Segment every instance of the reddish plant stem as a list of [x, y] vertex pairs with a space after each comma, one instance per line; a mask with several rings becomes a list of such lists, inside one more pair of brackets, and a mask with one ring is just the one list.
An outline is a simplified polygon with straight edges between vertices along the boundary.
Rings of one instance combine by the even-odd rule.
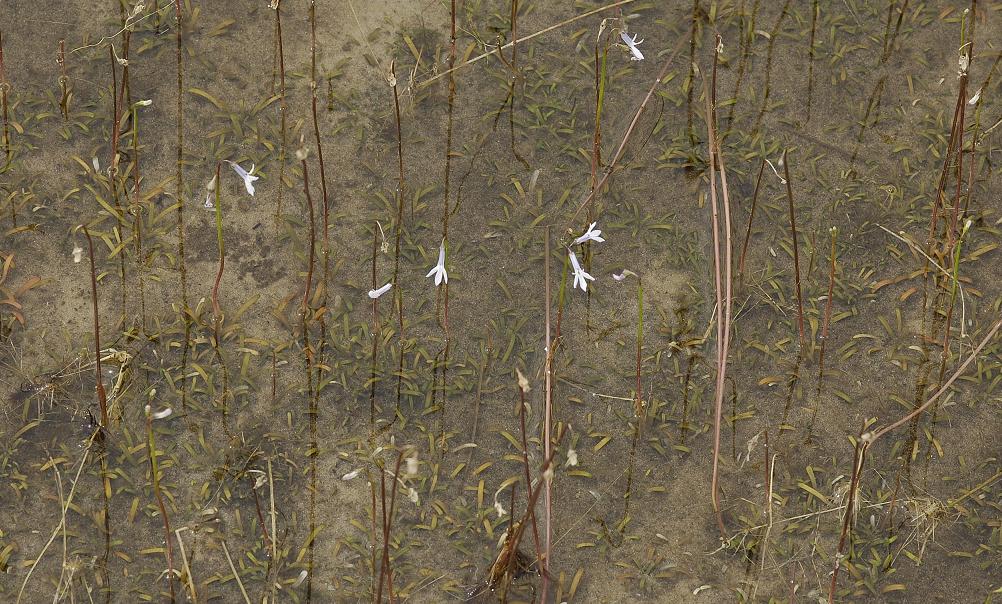
[[304, 189], [308, 209], [310, 229], [308, 264], [305, 287], [301, 308], [305, 320], [310, 310], [309, 301], [310, 292], [311, 293], [315, 259], [315, 244], [316, 240], [315, 233], [315, 219], [314, 204], [309, 187], [308, 168], [304, 158], [301, 162], [303, 171]]
[[60, 68], [60, 74], [59, 82], [61, 91], [60, 106], [61, 113], [65, 122], [68, 118], [68, 109], [69, 91], [68, 87], [69, 79], [66, 72], [65, 55], [65, 43], [64, 39], [60, 39], [59, 44], [59, 50], [57, 56], [57, 62]]
[[829, 283], [822, 329], [819, 356], [818, 389], [820, 391], [824, 373], [824, 366], [826, 345], [829, 334], [830, 322], [833, 305], [833, 292], [835, 279], [836, 257], [836, 243], [837, 231], [833, 228], [831, 232], [831, 246]]
[[[524, 475], [526, 483], [526, 487], [527, 493], [531, 494], [532, 488], [528, 459], [527, 436], [525, 420], [525, 413], [526, 405], [525, 390], [519, 385], [520, 403], [519, 417], [523, 459]], [[534, 509], [530, 507], [527, 511], [532, 524], [535, 548], [538, 565], [542, 560], [542, 554], [540, 547], [539, 533]], [[514, 518], [514, 505], [511, 509], [512, 518]]]
[[857, 443], [854, 453], [854, 466], [848, 493], [845, 512], [843, 516], [841, 530], [835, 558], [835, 562], [831, 577], [828, 603], [834, 604], [834, 600], [842, 554], [847, 540], [851, 533], [851, 526], [853, 521], [855, 501], [868, 442], [861, 440]]
[[[545, 382], [544, 423], [544, 455], [548, 460], [552, 459], [553, 454], [551, 434], [552, 428], [552, 362], [553, 356], [551, 334], [551, 294], [550, 271], [550, 225], [544, 228], [544, 255], [545, 333], [546, 355], [544, 368]], [[542, 481], [545, 485], [544, 538], [543, 579], [541, 594], [541, 603], [544, 604], [548, 593], [551, 551], [552, 479], [547, 479], [544, 474]], [[533, 508], [534, 502], [529, 504], [529, 509]], [[536, 496], [539, 490], [537, 486]]]
[[3, 140], [5, 160], [4, 168], [8, 166], [11, 160], [11, 152], [9, 126], [9, 122], [8, 101], [7, 97], [10, 86], [6, 79], [4, 58], [3, 51], [3, 37], [2, 30], [0, 30], [0, 106], [2, 106], [3, 122]]
[[842, 529], [836, 553], [829, 594], [829, 604], [833, 603], [837, 582], [837, 578], [846, 539], [850, 531], [854, 494], [858, 485], [864, 459], [865, 451], [883, 436], [918, 417], [932, 405], [964, 374], [985, 348], [996, 336], [1002, 328], [1002, 319], [998, 319], [978, 345], [974, 348], [965, 360], [943, 384], [921, 405], [892, 423], [879, 429], [870, 431], [860, 436], [856, 449], [853, 474], [850, 484], [850, 493], [845, 513], [843, 517]]
[[274, 5], [276, 17], [276, 25], [275, 32], [277, 43], [280, 80], [280, 106], [279, 104], [281, 137], [278, 195], [276, 211], [276, 219], [281, 218], [286, 158], [287, 135], [286, 122], [287, 106], [283, 39], [280, 15], [280, 8], [281, 0], [277, 0]]
[[[151, 469], [151, 479], [155, 496], [164, 526], [164, 536], [166, 547], [166, 560], [168, 566], [166, 576], [169, 585], [170, 595], [170, 600], [173, 604], [176, 599], [174, 584], [173, 545], [169, 519], [160, 486], [159, 479], [160, 471], [153, 437], [152, 414], [147, 406], [146, 417], [147, 421], [148, 443], [148, 451]], [[106, 489], [109, 486], [106, 481]]]
[[389, 548], [390, 536], [395, 506], [395, 501], [397, 490], [397, 480], [403, 458], [403, 451], [399, 451], [392, 479], [393, 488], [391, 492], [389, 512], [387, 513], [386, 505], [385, 468], [381, 468], [381, 483], [383, 530], [382, 564], [380, 570], [376, 601], [378, 603], [382, 603], [383, 578], [385, 574], [389, 602], [393, 603], [394, 599], [392, 576], [392, 569], [390, 565]]
[[806, 343], [803, 310], [802, 292], [800, 274], [799, 251], [795, 214], [795, 209], [789, 172], [787, 152], [784, 150], [783, 161], [789, 210], [790, 223], [793, 246], [793, 255], [795, 274], [795, 280], [798, 308], [798, 327], [800, 348], [802, 350]]
[[[706, 116], [708, 136], [708, 150], [714, 250], [715, 281], [717, 305], [717, 372], [715, 390], [714, 450], [711, 482], [711, 498], [716, 519], [722, 539], [726, 539], [726, 531], [720, 507], [718, 485], [719, 467], [720, 434], [726, 373], [728, 361], [732, 305], [732, 277], [731, 228], [729, 195], [725, 168], [716, 130], [714, 102], [718, 53], [715, 51], [710, 91], [706, 94]], [[720, 254], [721, 243], [716, 186], [716, 168], [719, 163], [724, 219], [724, 260], [722, 265]], [[717, 50], [722, 46], [719, 34], [714, 45]]]
[[397, 212], [395, 224], [395, 242], [393, 283], [396, 288], [394, 299], [396, 303], [398, 322], [398, 364], [396, 398], [396, 407], [399, 412], [402, 393], [405, 337], [404, 329], [403, 296], [402, 288], [399, 283], [399, 267], [401, 240], [403, 231], [405, 178], [403, 158], [401, 119], [398, 89], [395, 71], [395, 63], [391, 61], [390, 67], [395, 115], [395, 123], [397, 139], [398, 173], [398, 181], [396, 194], [397, 200]]
[[218, 300], [218, 292], [225, 265], [225, 249], [223, 243], [221, 228], [222, 220], [221, 216], [222, 212], [220, 205], [221, 201], [220, 196], [221, 185], [220, 176], [220, 164], [218, 161], [214, 180], [215, 186], [215, 208], [217, 220], [217, 232], [218, 240], [219, 264], [211, 295], [211, 302], [213, 310], [214, 320], [214, 332], [215, 344], [218, 349], [219, 343], [219, 330], [222, 320], [222, 312]]
[[753, 194], [753, 198], [745, 236], [738, 265], [738, 274], [739, 280], [743, 280], [746, 255], [750, 238], [750, 234], [757, 205], [757, 200], [764, 169], [766, 163], [764, 157], [761, 162]]
[[90, 261], [92, 293], [92, 302], [94, 325], [96, 380], [95, 385], [100, 407], [102, 428], [107, 429], [109, 423], [106, 392], [103, 383], [103, 378], [101, 361], [100, 329], [97, 290], [97, 284], [93, 242], [90, 234], [86, 226], [82, 225], [83, 230], [88, 242]]
[[[378, 348], [379, 331], [378, 320], [378, 297], [372, 299], [372, 324], [370, 328], [372, 337], [370, 379], [370, 430], [374, 431], [375, 426], [376, 406], [375, 399], [376, 377], [376, 364]], [[379, 246], [379, 231], [377, 222], [377, 229], [373, 229], [373, 241], [371, 267], [371, 286], [373, 290], [377, 289], [376, 275], [376, 263]]]

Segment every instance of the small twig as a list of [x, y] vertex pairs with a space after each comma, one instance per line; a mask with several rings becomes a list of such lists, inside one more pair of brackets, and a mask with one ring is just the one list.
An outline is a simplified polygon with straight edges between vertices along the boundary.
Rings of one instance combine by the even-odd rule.
[[191, 593], [191, 598], [194, 603], [197, 604], [198, 598], [194, 580], [185, 551], [183, 541], [180, 534], [181, 530], [188, 530], [188, 527], [182, 527], [175, 530], [174, 533], [180, 550], [182, 562], [182, 566], [188, 579], [187, 586]]
[[225, 540], [224, 539], [221, 543], [226, 559], [245, 601], [245, 604], [251, 604], [251, 602], [240, 577], [234, 565], [227, 547]]
[[138, 13], [129, 17], [126, 21], [122, 28], [109, 36], [104, 36], [96, 42], [72, 49], [69, 54], [72, 54], [84, 50], [102, 45], [105, 42], [113, 39], [127, 31], [131, 30], [136, 25], [152, 17], [157, 16], [159, 22], [159, 17], [161, 13], [165, 12], [171, 8], [171, 4], [167, 3], [163, 8], [156, 9], [141, 17], [138, 17]]

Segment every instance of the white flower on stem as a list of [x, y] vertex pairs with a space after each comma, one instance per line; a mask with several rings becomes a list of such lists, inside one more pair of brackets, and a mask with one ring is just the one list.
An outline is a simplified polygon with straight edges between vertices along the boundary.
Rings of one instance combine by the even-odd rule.
[[173, 412], [171, 408], [167, 408], [163, 410], [157, 412], [153, 412], [151, 405], [145, 405], [145, 414], [153, 419], [163, 419], [169, 417]]
[[569, 250], [569, 257], [574, 273], [573, 288], [581, 287], [582, 291], [587, 291], [587, 280], [595, 281], [594, 277], [582, 269], [574, 252]]
[[207, 183], [206, 188], [206, 195], [203, 207], [207, 209], [214, 209], [214, 204], [212, 200], [213, 195], [215, 192], [217, 184], [216, 177], [214, 174], [211, 180]]
[[260, 178], [252, 175], [256, 165], [252, 163], [250, 171], [245, 170], [238, 164], [229, 160], [225, 160], [231, 165], [233, 169], [244, 182], [245, 188], [252, 197], [255, 192], [253, 182]]
[[435, 267], [432, 268], [426, 275], [426, 277], [430, 277], [434, 276], [435, 285], [438, 286], [443, 282], [448, 283], [448, 276], [445, 264], [446, 249], [445, 248], [445, 240], [443, 240], [440, 246], [438, 261]]
[[768, 164], [774, 173], [777, 178], [782, 182], [780, 183], [785, 185], [788, 182], [781, 176], [776, 168], [770, 160], [766, 158], [765, 160]]
[[392, 282], [388, 282], [380, 288], [371, 290], [367, 293], [369, 297], [374, 300], [380, 297], [392, 288]]
[[605, 240], [601, 235], [602, 231], [595, 228], [598, 223], [594, 222], [589, 225], [589, 226], [585, 233], [574, 240], [574, 244], [583, 244], [589, 241], [604, 242]]
[[637, 41], [638, 34], [634, 34], [632, 39], [628, 36], [626, 32], [621, 32], [621, 38], [631, 52], [631, 60], [638, 61], [643, 60], [644, 56], [641, 52], [638, 47], [644, 40], [642, 39]]
[[575, 449], [571, 448], [568, 451], [565, 466], [577, 466], [579, 463], [577, 453]]
[[83, 249], [78, 244], [74, 244], [72, 252], [73, 259], [74, 263], [81, 263], [83, 254]]
[[613, 274], [612, 277], [615, 281], [620, 282], [624, 281], [628, 276], [638, 276], [633, 272], [628, 269], [624, 269], [618, 274]]

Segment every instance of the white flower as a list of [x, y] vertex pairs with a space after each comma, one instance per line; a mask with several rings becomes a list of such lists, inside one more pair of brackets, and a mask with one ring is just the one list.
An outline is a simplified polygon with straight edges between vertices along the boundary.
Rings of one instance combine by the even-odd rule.
[[565, 466], [577, 466], [579, 462], [578, 459], [577, 453], [572, 447], [568, 451]]
[[432, 268], [426, 275], [426, 277], [435, 277], [435, 285], [438, 286], [443, 282], [448, 283], [448, 276], [445, 265], [445, 256], [446, 252], [445, 247], [445, 240], [443, 240], [440, 246], [438, 261], [435, 267]]
[[392, 285], [392, 282], [390, 282], [377, 289], [371, 290], [368, 292], [368, 296], [372, 299], [377, 299], [391, 289]]
[[163, 419], [170, 416], [173, 412], [171, 408], [167, 408], [161, 411], [156, 412], [152, 412], [152, 409], [150, 405], [145, 405], [145, 413], [153, 419]]
[[212, 200], [212, 196], [216, 189], [217, 184], [217, 180], [214, 174], [211, 180], [207, 183], [206, 188], [206, 195], [203, 207], [207, 209], [214, 209], [214, 204]]
[[79, 245], [75, 244], [74, 245], [72, 252], [73, 259], [74, 263], [79, 263], [82, 261], [83, 249]]
[[577, 258], [573, 251], [568, 251], [570, 261], [572, 265], [574, 273], [574, 279], [572, 287], [580, 287], [583, 291], [587, 291], [587, 280], [595, 281], [594, 277], [583, 270], [580, 266]]
[[232, 169], [243, 179], [246, 189], [251, 196], [256, 192], [252, 183], [260, 178], [257, 176], [253, 176], [252, 174], [255, 168], [255, 164], [252, 164], [250, 171], [246, 171], [238, 164], [229, 160], [225, 160], [232, 165]]
[[638, 47], [643, 41], [643, 39], [637, 41], [637, 34], [634, 34], [632, 40], [625, 32], [621, 32], [621, 38], [632, 54], [631, 60], [638, 61], [643, 60], [644, 56], [641, 52]]
[[765, 160], [768, 164], [774, 173], [777, 178], [781, 181], [781, 184], [786, 184], [787, 182], [778, 172], [776, 168], [770, 160], [766, 158]]
[[615, 281], [620, 282], [624, 281], [627, 277], [632, 276], [637, 276], [637, 274], [632, 271], [628, 269], [624, 269], [618, 274], [613, 274], [612, 277]]
[[597, 223], [593, 222], [589, 226], [585, 233], [574, 240], [574, 244], [583, 244], [589, 241], [602, 242], [606, 240], [601, 237], [602, 231], [594, 229]]

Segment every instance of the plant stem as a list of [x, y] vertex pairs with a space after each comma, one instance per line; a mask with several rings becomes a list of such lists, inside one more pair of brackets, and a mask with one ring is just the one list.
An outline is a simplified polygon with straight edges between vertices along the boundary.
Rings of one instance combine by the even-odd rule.
[[285, 170], [286, 166], [287, 138], [286, 118], [287, 110], [284, 52], [280, 13], [281, 0], [277, 0], [274, 4], [276, 19], [275, 35], [278, 52], [278, 59], [280, 79], [280, 103], [279, 107], [280, 115], [281, 144], [279, 155], [279, 170], [278, 197], [276, 211], [276, 221], [281, 219]]
[[95, 385], [101, 412], [101, 427], [106, 430], [109, 424], [106, 392], [103, 383], [103, 376], [101, 362], [100, 330], [98, 305], [96, 272], [93, 242], [90, 234], [86, 226], [82, 225], [83, 230], [88, 242], [91, 274], [92, 296], [92, 302], [94, 325], [95, 355]]
[[395, 289], [394, 299], [396, 303], [398, 322], [398, 366], [396, 392], [396, 408], [399, 413], [401, 399], [403, 374], [405, 340], [404, 338], [403, 289], [399, 282], [399, 267], [401, 240], [403, 231], [405, 188], [405, 176], [403, 159], [402, 136], [399, 97], [395, 69], [395, 62], [391, 61], [390, 67], [395, 116], [395, 122], [397, 141], [398, 173], [398, 181], [396, 194], [397, 200], [397, 212], [395, 224], [395, 241], [393, 282]]
[[219, 261], [218, 269], [211, 295], [211, 301], [214, 319], [214, 334], [215, 348], [219, 348], [219, 329], [223, 318], [221, 309], [218, 302], [218, 292], [225, 265], [225, 249], [224, 245], [221, 200], [220, 163], [217, 162], [214, 184], [215, 194], [215, 220]]
[[611, 161], [606, 168], [598, 183], [580, 203], [570, 220], [572, 222], [576, 219], [581, 210], [589, 204], [596, 194], [606, 183], [624, 153], [627, 144], [638, 123], [643, 112], [652, 98], [657, 87], [667, 74], [685, 39], [684, 37], [679, 37], [670, 53], [663, 64], [662, 68], [653, 82], [644, 98], [638, 107]]
[[[553, 453], [552, 446], [552, 363], [553, 355], [551, 335], [551, 290], [550, 267], [550, 226], [546, 225], [544, 232], [544, 279], [545, 335], [546, 355], [544, 368], [545, 384], [544, 417], [544, 429], [543, 433], [544, 455], [548, 460], [552, 458]], [[544, 604], [548, 593], [552, 527], [551, 524], [552, 506], [551, 494], [552, 480], [544, 475], [542, 480], [545, 484], [544, 539], [543, 578], [541, 601]], [[530, 502], [529, 509], [534, 506]]]
[[173, 554], [173, 547], [169, 520], [160, 487], [160, 473], [152, 425], [152, 414], [149, 404], [146, 408], [146, 423], [148, 444], [148, 452], [151, 470], [151, 479], [154, 493], [163, 522], [166, 548], [167, 576], [170, 592], [171, 603], [175, 601]]
[[59, 81], [61, 93], [60, 102], [60, 111], [65, 121], [68, 120], [69, 84], [69, 79], [66, 72], [65, 55], [65, 43], [64, 39], [60, 39], [59, 44], [59, 49], [57, 57], [57, 62], [60, 68], [60, 74]]
[[750, 238], [750, 234], [757, 205], [757, 200], [764, 169], [766, 162], [763, 156], [757, 178], [753, 195], [752, 204], [749, 216], [746, 232], [738, 265], [738, 275], [739, 281], [743, 281], [746, 255]]
[[390, 501], [390, 508], [387, 514], [386, 505], [385, 469], [381, 467], [381, 482], [383, 529], [383, 538], [382, 561], [377, 592], [377, 602], [381, 602], [384, 575], [386, 576], [387, 592], [390, 603], [394, 601], [392, 574], [392, 569], [390, 565], [389, 548], [390, 536], [394, 512], [398, 478], [403, 457], [403, 451], [399, 451], [392, 479], [393, 486]]
[[789, 170], [787, 152], [784, 150], [783, 160], [785, 179], [789, 209], [790, 225], [791, 229], [796, 290], [798, 307], [798, 327], [800, 347], [802, 351], [806, 343], [803, 313], [803, 307], [800, 271], [798, 238], [796, 225], [794, 201], [792, 191]]
[[3, 51], [3, 37], [2, 30], [0, 30], [0, 109], [2, 109], [3, 129], [3, 142], [5, 158], [4, 167], [4, 171], [9, 166], [12, 156], [11, 151], [9, 125], [8, 96], [10, 85], [6, 80], [5, 65]]
[[[731, 248], [731, 229], [729, 195], [724, 164], [716, 129], [715, 96], [717, 60], [721, 43], [719, 34], [716, 39], [710, 89], [706, 93], [706, 119], [707, 123], [711, 210], [714, 250], [715, 284], [717, 307], [717, 372], [715, 390], [714, 448], [711, 484], [711, 500], [722, 539], [726, 539], [726, 531], [720, 506], [718, 485], [719, 467], [720, 433], [730, 337], [732, 303]], [[721, 245], [716, 184], [716, 167], [719, 162], [724, 218], [724, 261], [722, 266], [720, 249]]]

